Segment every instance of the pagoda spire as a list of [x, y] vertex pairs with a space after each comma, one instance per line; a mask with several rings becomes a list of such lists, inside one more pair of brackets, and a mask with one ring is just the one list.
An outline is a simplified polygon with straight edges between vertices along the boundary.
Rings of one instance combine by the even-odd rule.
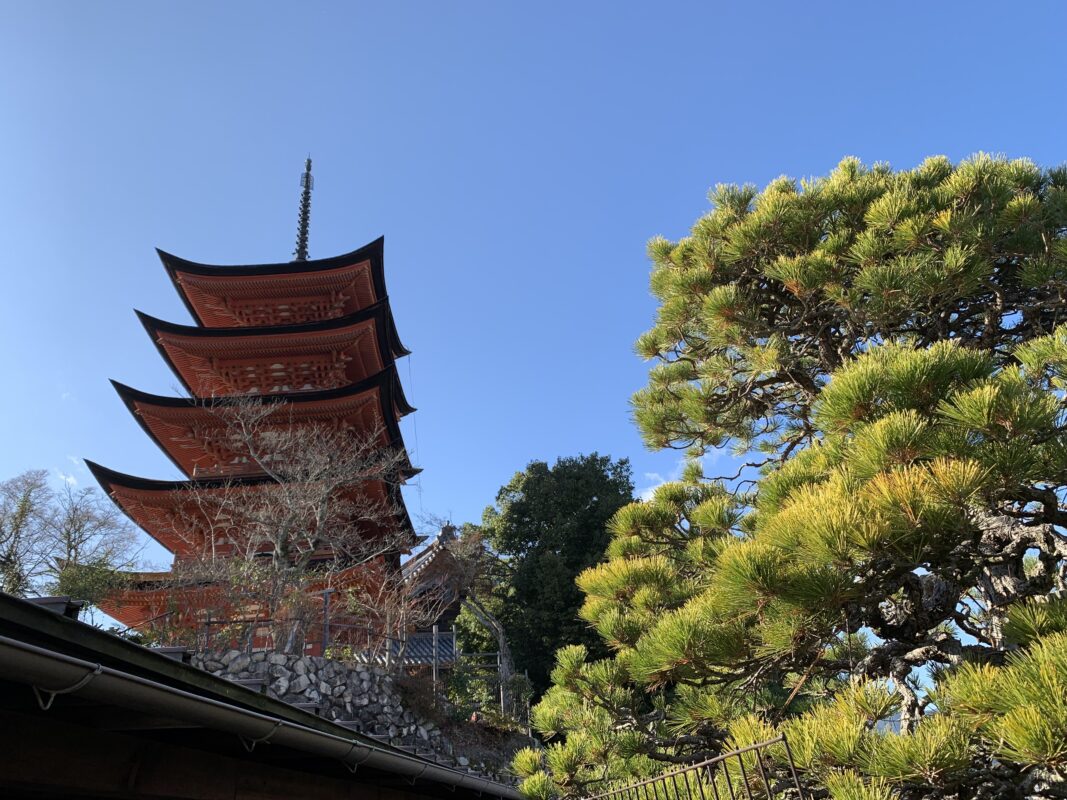
[[311, 197], [314, 181], [311, 173], [312, 161], [309, 154], [305, 163], [305, 170], [301, 177], [302, 190], [298, 222], [298, 231], [294, 256], [294, 261], [300, 262], [308, 260], [308, 243], [310, 216]]

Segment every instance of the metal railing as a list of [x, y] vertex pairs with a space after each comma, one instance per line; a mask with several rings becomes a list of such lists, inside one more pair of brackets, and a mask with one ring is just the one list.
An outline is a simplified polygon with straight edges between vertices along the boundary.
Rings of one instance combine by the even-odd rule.
[[629, 784], [586, 798], [586, 800], [773, 800], [780, 798], [806, 799], [787, 740], [784, 735], [771, 740], [731, 751], [710, 759], [634, 783]]

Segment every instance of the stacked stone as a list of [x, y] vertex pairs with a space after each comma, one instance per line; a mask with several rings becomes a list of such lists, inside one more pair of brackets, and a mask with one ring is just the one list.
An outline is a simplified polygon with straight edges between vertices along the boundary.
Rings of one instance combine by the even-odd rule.
[[342, 662], [320, 657], [262, 652], [245, 653], [234, 649], [219, 653], [194, 654], [192, 664], [211, 673], [251, 687], [262, 687], [268, 696], [310, 710], [330, 720], [358, 723], [351, 727], [397, 745], [417, 746], [420, 742], [436, 753], [445, 753], [448, 748], [439, 729], [430, 721], [417, 719], [411, 712], [404, 709], [391, 677], [382, 668], [372, 665], [347, 665]]

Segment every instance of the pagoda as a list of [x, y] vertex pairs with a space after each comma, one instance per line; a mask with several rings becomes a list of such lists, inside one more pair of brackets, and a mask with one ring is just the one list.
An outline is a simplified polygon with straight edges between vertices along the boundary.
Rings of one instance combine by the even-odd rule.
[[[312, 261], [306, 258], [312, 182], [310, 157], [303, 176], [299, 228], [293, 262], [232, 266], [197, 263], [157, 250], [171, 281], [194, 319], [193, 326], [171, 323], [137, 312], [147, 333], [190, 396], [170, 397], [149, 394], [112, 381], [136, 421], [186, 478], [178, 481], [147, 480], [86, 462], [103, 489], [130, 518], [173, 555], [176, 563], [195, 556], [180, 506], [191, 493], [238, 489], [252, 491], [269, 480], [257, 464], [227, 449], [219, 430], [226, 422], [211, 410], [214, 405], [234, 401], [267, 405], [265, 424], [290, 425], [317, 424], [377, 437], [375, 446], [405, 453], [398, 420], [414, 410], [405, 399], [395, 360], [409, 354], [398, 337], [385, 286], [382, 237], [348, 254]], [[191, 620], [214, 589], [210, 586], [183, 586], [171, 580], [171, 572], [131, 574], [129, 586], [98, 604], [104, 611], [130, 628], [143, 626], [178, 607]], [[392, 508], [394, 526], [412, 545], [416, 539], [397, 482], [416, 473], [405, 456], [399, 477], [368, 482], [358, 490]], [[367, 537], [376, 535], [373, 524], [368, 524]], [[399, 568], [399, 550], [390, 560]]]

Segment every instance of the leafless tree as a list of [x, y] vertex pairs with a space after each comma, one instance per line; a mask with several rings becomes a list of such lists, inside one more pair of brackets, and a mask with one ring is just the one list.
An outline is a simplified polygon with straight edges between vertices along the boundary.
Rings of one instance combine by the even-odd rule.
[[503, 625], [491, 611], [486, 601], [495, 582], [501, 580], [499, 558], [490, 551], [480, 530], [475, 525], [464, 525], [461, 535], [448, 544], [453, 561], [452, 571], [455, 590], [460, 594], [462, 606], [494, 637], [499, 653], [499, 679], [504, 691], [504, 713], [515, 713], [515, 698], [511, 696], [510, 685], [515, 674], [514, 661]]
[[[418, 629], [432, 626], [454, 597], [450, 580], [442, 579], [426, 582], [409, 580], [403, 573], [380, 562], [367, 570], [360, 581], [346, 590], [343, 595], [344, 607], [350, 618], [358, 621], [349, 638], [353, 657], [382, 664], [389, 672], [397, 672], [403, 667], [410, 634]], [[364, 640], [360, 638], [363, 631], [368, 633]], [[339, 640], [345, 639], [342, 631]]]
[[115, 506], [94, 489], [78, 489], [66, 483], [57, 491], [51, 487], [47, 471], [32, 470], [0, 483], [0, 588], [15, 595], [68, 594], [92, 603], [121, 582], [123, 572], [137, 565], [140, 553], [134, 529]]
[[176, 498], [169, 522], [172, 534], [184, 542], [185, 555], [176, 560], [173, 574], [176, 596], [200, 586], [200, 609], [219, 619], [241, 622], [249, 645], [266, 624], [275, 649], [288, 652], [301, 647], [313, 625], [322, 621], [324, 590], [344, 588], [363, 579], [360, 573], [378, 565], [397, 562], [397, 554], [410, 543], [391, 489], [401, 479], [408, 462], [404, 451], [388, 446], [381, 427], [361, 432], [339, 425], [295, 421], [289, 404], [241, 400], [204, 402], [215, 423], [199, 433], [218, 460], [216, 470], [223, 478], [195, 481]]
[[10, 594], [21, 595], [32, 593], [33, 586], [45, 563], [44, 533], [41, 526], [53, 499], [46, 471], [32, 470], [0, 483], [0, 589]]

